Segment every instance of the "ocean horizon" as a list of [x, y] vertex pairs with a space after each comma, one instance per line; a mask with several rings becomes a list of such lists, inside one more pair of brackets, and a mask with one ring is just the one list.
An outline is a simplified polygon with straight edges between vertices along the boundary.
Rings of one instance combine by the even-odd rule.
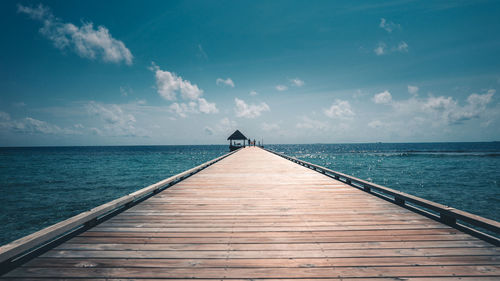
[[[473, 144], [496, 143], [500, 143], [500, 140], [494, 140], [490, 141], [439, 141], [405, 142], [384, 142], [380, 141], [372, 142], [324, 142], [302, 143], [272, 143], [264, 144], [265, 146], [272, 145], [270, 146], [281, 145], [335, 145], [350, 144], [348, 145], [357, 144], [454, 144], [454, 143], [458, 144], [465, 143]], [[228, 143], [212, 143], [210, 144], [134, 144], [98, 145], [32, 145], [14, 146], [8, 145], [4, 146], [0, 146], [0, 148], [41, 148], [46, 147], [50, 148], [65, 147], [129, 147], [168, 146], [228, 146]]]

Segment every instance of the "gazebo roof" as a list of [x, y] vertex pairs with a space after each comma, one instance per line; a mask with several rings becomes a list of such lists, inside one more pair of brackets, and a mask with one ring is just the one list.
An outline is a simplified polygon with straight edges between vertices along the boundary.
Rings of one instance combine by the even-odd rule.
[[238, 130], [237, 130], [226, 139], [228, 140], [247, 140], [247, 138]]

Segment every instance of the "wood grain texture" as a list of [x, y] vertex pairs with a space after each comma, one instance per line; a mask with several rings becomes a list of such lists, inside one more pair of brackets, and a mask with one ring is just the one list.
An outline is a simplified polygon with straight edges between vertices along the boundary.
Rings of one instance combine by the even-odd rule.
[[283, 281], [290, 280], [310, 281], [343, 280], [407, 280], [411, 281], [438, 280], [500, 280], [500, 249], [474, 237], [405, 209], [258, 148], [251, 147], [243, 149], [183, 181], [49, 251], [6, 274], [2, 279], [28, 280], [44, 279], [59, 280], [118, 280], [122, 279], [173, 280], [197, 279], [201, 281], [230, 279], [234, 281], [251, 280]]

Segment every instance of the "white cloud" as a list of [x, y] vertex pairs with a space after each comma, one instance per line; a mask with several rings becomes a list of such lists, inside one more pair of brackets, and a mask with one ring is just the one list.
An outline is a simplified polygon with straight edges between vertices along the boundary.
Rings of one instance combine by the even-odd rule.
[[116, 104], [104, 104], [92, 101], [85, 106], [88, 113], [92, 116], [97, 116], [100, 120], [104, 122], [102, 129], [94, 128], [93, 132], [99, 135], [114, 136], [128, 136], [132, 137], [139, 136], [149, 136], [149, 133], [142, 129], [136, 127], [136, 119], [134, 115], [124, 111], [122, 107]]
[[486, 94], [478, 95], [480, 94], [472, 94], [467, 98], [467, 102], [471, 105], [475, 106], [479, 106], [481, 107], [486, 105], [491, 102], [491, 100], [496, 91], [495, 89], [489, 89]]
[[374, 95], [373, 99], [372, 99], [374, 103], [379, 104], [388, 104], [392, 102], [392, 96], [390, 92], [386, 90], [386, 91]]
[[216, 81], [216, 85], [229, 86], [233, 88], [235, 87], [235, 85], [232, 79], [230, 78], [225, 79], [219, 78], [217, 78]]
[[312, 119], [306, 116], [302, 116], [300, 121], [296, 124], [296, 127], [300, 129], [306, 129], [323, 130], [327, 130], [328, 128], [328, 124], [325, 122], [317, 120]]
[[401, 27], [400, 25], [393, 22], [388, 22], [385, 18], [381, 18], [380, 22], [379, 27], [385, 30], [389, 33], [391, 33], [396, 29], [400, 29]]
[[336, 99], [334, 103], [328, 109], [324, 109], [324, 114], [329, 117], [332, 118], [344, 119], [349, 118], [355, 115], [353, 111], [349, 102], [344, 100]]
[[285, 91], [289, 88], [287, 86], [283, 85], [278, 85], [274, 88], [276, 88], [276, 90], [281, 91]]
[[396, 48], [396, 51], [403, 52], [408, 52], [408, 44], [406, 42], [402, 41], [401, 41]]
[[273, 131], [277, 131], [281, 128], [280, 127], [278, 123], [271, 123], [263, 122], [261, 126], [262, 130], [267, 131], [265, 132]]
[[468, 120], [478, 118], [485, 109], [487, 104], [490, 103], [495, 92], [494, 90], [482, 95], [476, 94], [471, 94], [467, 99], [466, 105], [460, 106], [457, 101], [449, 97], [429, 97], [427, 101], [423, 104], [423, 109], [427, 111], [441, 116], [441, 120], [448, 124], [459, 124]]
[[291, 79], [290, 82], [291, 82], [293, 86], [301, 87], [305, 84], [304, 81], [298, 78], [294, 78], [296, 79]]
[[89, 113], [97, 115], [101, 117], [105, 122], [110, 124], [129, 123], [135, 123], [135, 118], [133, 115], [124, 113], [121, 107], [115, 104], [107, 105], [91, 101], [86, 106]]
[[383, 42], [379, 42], [377, 46], [373, 49], [374, 53], [378, 56], [385, 55], [394, 52], [399, 52], [404, 53], [408, 52], [409, 45], [404, 41], [401, 41], [398, 45], [391, 48], [388, 48], [386, 44]]
[[493, 97], [496, 91], [494, 89], [490, 89], [484, 94], [476, 94], [476, 93], [469, 95], [464, 105], [460, 105], [458, 101], [451, 97], [439, 96], [430, 96], [424, 99], [418, 99], [415, 97], [401, 101], [393, 101], [391, 104], [398, 115], [403, 116], [403, 115], [417, 117], [422, 120], [426, 120], [434, 126], [460, 124], [468, 120], [480, 118], [486, 110], [489, 103], [491, 103]]
[[8, 113], [4, 112], [0, 112], [0, 129], [9, 130], [16, 133], [27, 134], [35, 134], [58, 135], [70, 135], [81, 134], [81, 132], [79, 131], [67, 128], [62, 128], [56, 125], [40, 120], [31, 117], [27, 117], [20, 119], [13, 120]]
[[408, 93], [412, 95], [416, 96], [418, 95], [419, 87], [410, 85], [408, 85]]
[[179, 103], [175, 102], [176, 103], [173, 103], [168, 107], [170, 111], [178, 115], [179, 117], [186, 118], [188, 113], [195, 113], [196, 111], [196, 103], [192, 102], [188, 103], [190, 104], [183, 103]]
[[28, 14], [32, 19], [39, 20], [43, 20], [46, 18], [54, 18], [49, 8], [41, 4], [40, 3], [38, 7], [29, 7], [18, 4], [18, 12]]
[[37, 7], [29, 7], [18, 4], [18, 12], [29, 15], [32, 19], [41, 21], [43, 25], [39, 32], [53, 42], [54, 46], [62, 50], [67, 49], [71, 49], [81, 57], [92, 59], [99, 57], [105, 62], [120, 63], [122, 61], [131, 66], [133, 59], [133, 55], [123, 42], [112, 37], [108, 29], [103, 26], [99, 26], [95, 30], [92, 22], [84, 23], [79, 27], [71, 23], [63, 23], [60, 19], [55, 17], [51, 12], [49, 8], [41, 4]]
[[198, 101], [199, 110], [200, 112], [208, 114], [213, 113], [218, 113], [218, 110], [215, 103], [212, 103], [208, 102], [203, 98], [199, 98]]
[[161, 70], [153, 61], [152, 65], [151, 70], [155, 72], [157, 88], [158, 93], [166, 100], [175, 100], [177, 95], [177, 91], [181, 93], [181, 97], [186, 100], [196, 100], [203, 94], [203, 90], [199, 89], [197, 85], [193, 85], [190, 81], [186, 80], [172, 72]]
[[236, 106], [235, 110], [236, 114], [237, 117], [250, 118], [255, 118], [261, 115], [261, 113], [266, 111], [270, 111], [270, 107], [267, 104], [263, 102], [259, 104], [248, 104], [243, 100], [236, 98], [235, 97], [235, 102]]
[[379, 42], [379, 43], [375, 49], [374, 48], [374, 53], [379, 56], [384, 55], [386, 53], [385, 48], [386, 48], [386, 44], [382, 42]]
[[255, 91], [253, 90], [249, 92], [250, 97], [251, 96], [255, 96], [259, 94]]
[[68, 133], [68, 131], [61, 128], [55, 125], [47, 123], [47, 122], [35, 119], [30, 117], [25, 117], [21, 122], [17, 122], [16, 130], [32, 133], [53, 134], [61, 134]]
[[174, 113], [180, 117], [185, 118], [192, 113], [206, 113], [204, 114], [219, 113], [215, 103], [211, 103], [207, 101], [203, 98], [199, 98], [198, 100], [194, 101], [190, 101], [186, 103], [176, 103], [178, 102], [173, 103], [168, 107], [170, 112]]
[[430, 96], [424, 104], [423, 107], [424, 109], [435, 110], [443, 110], [448, 109], [457, 105], [457, 102], [451, 97], [443, 97], [445, 96], [434, 97]]

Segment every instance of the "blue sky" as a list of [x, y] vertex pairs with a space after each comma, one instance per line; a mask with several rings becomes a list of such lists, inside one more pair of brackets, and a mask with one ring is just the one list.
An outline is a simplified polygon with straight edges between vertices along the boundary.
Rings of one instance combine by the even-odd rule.
[[497, 91], [500, 85], [500, 2], [494, 1], [406, 1], [135, 1], [0, 1], [1, 42], [0, 47], [0, 146], [60, 145], [220, 144], [236, 127], [251, 138], [263, 138], [266, 143], [408, 142], [451, 141], [500, 141], [500, 105]]

